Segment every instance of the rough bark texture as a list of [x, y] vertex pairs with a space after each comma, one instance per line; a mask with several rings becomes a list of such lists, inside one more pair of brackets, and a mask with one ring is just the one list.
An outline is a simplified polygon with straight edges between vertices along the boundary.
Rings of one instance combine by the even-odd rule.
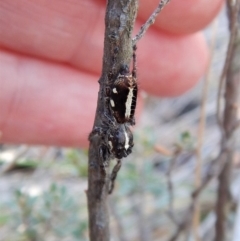
[[[225, 105], [222, 126], [223, 131], [222, 144], [222, 148], [221, 152], [225, 154], [225, 159], [223, 168], [218, 178], [219, 182], [217, 202], [216, 207], [216, 211], [217, 219], [215, 227], [216, 232], [215, 241], [224, 241], [227, 239], [226, 234], [226, 227], [225, 227], [231, 198], [230, 195], [230, 184], [231, 170], [233, 158], [235, 142], [234, 133], [236, 129], [239, 124], [238, 115], [238, 108], [240, 89], [240, 22], [237, 26], [234, 40], [231, 53], [229, 57], [229, 66], [226, 72], [225, 91]], [[237, 9], [235, 14], [239, 14], [239, 9], [240, 1], [238, 0], [236, 4], [235, 9], [230, 9], [229, 15], [230, 23], [230, 29], [232, 28], [234, 23], [231, 21], [236, 21], [236, 15], [234, 20], [233, 11]]]
[[[109, 84], [109, 75], [111, 72], [112, 79], [116, 78], [122, 65], [129, 65], [132, 58], [132, 32], [137, 12], [138, 0], [108, 0], [105, 19], [105, 27], [104, 50], [102, 74], [99, 81], [100, 87], [98, 95], [98, 101], [95, 119], [94, 123], [94, 127], [101, 127], [105, 108], [105, 89], [107, 84]], [[109, 217], [107, 204], [109, 181], [109, 174], [105, 172], [101, 166], [102, 164], [99, 155], [99, 150], [102, 140], [100, 135], [94, 135], [90, 140], [89, 154], [88, 185], [87, 195], [88, 203], [89, 221], [90, 241], [110, 241], [109, 232]]]

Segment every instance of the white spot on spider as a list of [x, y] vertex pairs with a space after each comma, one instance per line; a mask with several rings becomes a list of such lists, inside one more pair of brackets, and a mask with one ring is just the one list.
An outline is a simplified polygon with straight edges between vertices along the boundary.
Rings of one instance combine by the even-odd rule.
[[118, 93], [116, 88], [113, 88], [113, 93], [117, 94]]
[[115, 104], [113, 100], [111, 99], [110, 98], [110, 103], [112, 107], [115, 107]]
[[125, 138], [125, 146], [124, 146], [126, 150], [129, 148], [129, 138], [126, 131], [124, 132]]
[[111, 141], [108, 142], [111, 150], [113, 149], [113, 146]]
[[131, 113], [131, 109], [133, 97], [133, 88], [129, 87], [129, 91], [125, 105], [126, 109], [125, 116], [127, 118], [129, 118]]

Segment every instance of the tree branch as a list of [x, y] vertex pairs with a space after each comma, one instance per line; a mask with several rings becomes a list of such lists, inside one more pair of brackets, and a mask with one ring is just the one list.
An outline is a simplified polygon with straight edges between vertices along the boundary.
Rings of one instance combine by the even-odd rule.
[[106, 88], [110, 83], [111, 79], [116, 79], [122, 66], [125, 65], [129, 66], [132, 56], [132, 32], [137, 12], [138, 0], [108, 0], [105, 18], [105, 27], [104, 50], [102, 73], [99, 81], [100, 85], [98, 96], [98, 101], [93, 130], [89, 137], [90, 143], [89, 151], [88, 180], [88, 184], [87, 197], [88, 201], [89, 223], [90, 241], [109, 241], [109, 219], [107, 203], [109, 184], [108, 162], [110, 161], [107, 148], [104, 149], [104, 135], [101, 135], [101, 130], [109, 124], [109, 119], [105, 118], [108, 114], [106, 107]]
[[238, 119], [238, 108], [236, 108], [239, 99], [240, 89], [240, 22], [238, 22], [238, 18], [240, 14], [240, 0], [232, 1], [228, 0], [228, 11], [229, 15], [230, 35], [231, 33], [229, 45], [231, 44], [231, 52], [228, 51], [228, 55], [225, 62], [228, 62], [226, 69], [224, 68], [222, 76], [226, 75], [225, 86], [224, 85], [225, 94], [224, 98], [225, 106], [223, 116], [223, 120], [221, 124], [222, 130], [223, 131], [221, 152], [225, 154], [225, 163], [221, 172], [218, 178], [219, 181], [218, 194], [216, 206], [216, 214], [217, 218], [215, 228], [215, 241], [222, 241], [226, 240], [226, 231], [225, 227], [228, 211], [228, 205], [231, 201], [230, 188], [230, 181], [231, 169], [233, 161], [234, 149], [235, 143], [234, 132], [236, 129], [236, 124], [239, 120]]
[[228, 45], [226, 57], [224, 65], [220, 79], [220, 82], [218, 90], [217, 105], [217, 120], [222, 133], [224, 132], [223, 127], [223, 118], [221, 115], [221, 98], [223, 93], [224, 83], [226, 78], [227, 72], [229, 69], [233, 51], [235, 38], [236, 38], [237, 30], [237, 25], [238, 6], [238, 0], [236, 0], [235, 9], [233, 3], [235, 2], [231, 0], [227, 0], [228, 8], [228, 12], [230, 16], [229, 17], [229, 23], [230, 37]]

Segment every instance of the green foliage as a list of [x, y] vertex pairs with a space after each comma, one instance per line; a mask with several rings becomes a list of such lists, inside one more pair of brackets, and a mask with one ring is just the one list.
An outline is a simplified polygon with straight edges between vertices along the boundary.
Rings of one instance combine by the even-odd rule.
[[48, 165], [45, 164], [44, 168], [45, 168], [52, 171], [57, 175], [61, 176], [62, 177], [74, 177], [87, 179], [88, 166], [87, 151], [88, 150], [82, 149], [84, 150], [78, 149], [69, 148], [67, 149], [63, 149], [60, 154], [56, 159], [56, 161], [53, 161], [49, 166], [49, 162]]
[[180, 138], [179, 143], [183, 149], [188, 150], [193, 150], [196, 143], [196, 141], [189, 131], [184, 131], [186, 132], [182, 132], [180, 135]]
[[117, 184], [119, 195], [124, 196], [128, 196], [144, 192], [145, 194], [147, 193], [156, 197], [162, 195], [166, 190], [164, 179], [154, 168], [154, 167], [151, 161], [146, 160], [143, 164], [141, 168], [141, 170], [139, 170], [135, 164], [130, 162], [124, 163], [124, 166], [119, 174], [117, 181], [118, 185]]
[[26, 168], [33, 169], [37, 168], [39, 161], [39, 160], [30, 159], [26, 158], [27, 159], [22, 158], [24, 159], [19, 159], [16, 163], [16, 168]]
[[156, 143], [156, 137], [153, 128], [149, 127], [146, 127], [136, 131], [134, 133], [134, 141], [135, 143], [133, 151], [134, 151], [141, 155], [142, 156], [143, 154], [147, 155], [151, 155], [153, 152], [153, 147]]
[[[20, 190], [15, 190], [15, 203], [12, 203], [18, 208], [12, 211], [12, 216], [14, 213], [14, 219], [12, 218], [8, 225], [15, 230], [6, 241], [32, 241], [63, 240], [67, 238], [72, 241], [86, 240], [87, 226], [87, 218], [86, 207], [79, 204], [78, 197], [74, 197], [67, 189], [65, 186], [60, 186], [54, 183], [47, 190], [38, 195], [33, 196], [26, 191]], [[6, 224], [10, 217], [5, 215], [0, 215], [0, 220], [4, 220], [3, 224]]]
[[[14, 198], [9, 199], [7, 204], [0, 201], [0, 226], [8, 230], [9, 235], [0, 241], [58, 241], [62, 240], [71, 241], [84, 241], [88, 240], [87, 229], [88, 221], [86, 199], [84, 192], [75, 193], [73, 186], [69, 186], [69, 180], [74, 180], [75, 183], [86, 183], [88, 167], [87, 154], [87, 150], [71, 149], [64, 149], [55, 162], [40, 163], [37, 167], [45, 171], [43, 178], [46, 177], [52, 180], [60, 179], [61, 183], [65, 183], [67, 185], [60, 185], [54, 182], [46, 189], [43, 184], [39, 183], [38, 187], [40, 191], [34, 193], [26, 188], [23, 188], [24, 184], [19, 183], [19, 189], [15, 190]], [[166, 173], [163, 173], [169, 168], [170, 158], [161, 156], [154, 151], [154, 147], [157, 138], [152, 128], [145, 128], [135, 132], [134, 138], [135, 144], [132, 155], [127, 158], [122, 160], [122, 167], [116, 179], [114, 192], [111, 198], [115, 199], [115, 207], [119, 212], [119, 218], [124, 219], [128, 215], [133, 215], [133, 206], [139, 205], [138, 202], [147, 197], [152, 201], [152, 205], [157, 212], [161, 212], [166, 209], [169, 199], [169, 195], [166, 182]], [[189, 132], [184, 132], [176, 142], [176, 146], [181, 150], [193, 150], [195, 142]], [[161, 168], [156, 166], [154, 162], [156, 155], [161, 164]], [[21, 165], [34, 166], [31, 161]], [[115, 164], [112, 160], [111, 167]], [[31, 183], [31, 176], [29, 179]], [[127, 201], [129, 204], [125, 205]]]
[[88, 173], [88, 168], [87, 155], [87, 151], [85, 150], [69, 149], [66, 155], [67, 160], [77, 169], [79, 176], [83, 177], [87, 177]]

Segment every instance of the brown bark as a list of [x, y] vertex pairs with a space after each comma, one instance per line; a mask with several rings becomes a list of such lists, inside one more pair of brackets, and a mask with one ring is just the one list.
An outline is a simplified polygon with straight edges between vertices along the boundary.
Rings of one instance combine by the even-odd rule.
[[235, 142], [234, 133], [237, 127], [239, 121], [238, 119], [238, 115], [240, 87], [240, 25], [237, 21], [237, 15], [239, 15], [240, 0], [237, 0], [235, 6], [230, 6], [230, 0], [229, 3], [229, 11], [230, 29], [231, 33], [230, 42], [232, 39], [232, 45], [231, 50], [228, 54], [228, 62], [229, 60], [228, 68], [226, 69], [225, 92], [225, 104], [222, 125], [222, 144], [221, 153], [225, 155], [225, 159], [223, 168], [218, 178], [219, 182], [216, 207], [216, 214], [217, 218], [215, 228], [216, 233], [215, 237], [215, 241], [226, 241], [226, 227], [225, 227], [231, 199], [230, 194], [230, 184], [231, 170], [233, 159]]
[[[99, 81], [100, 87], [98, 95], [98, 101], [94, 124], [93, 128], [102, 126], [103, 115], [105, 110], [105, 89], [108, 82], [108, 78], [110, 73], [113, 78], [116, 78], [120, 70], [123, 65], [129, 65], [132, 57], [132, 32], [137, 12], [138, 0], [108, 0], [105, 18], [105, 26], [104, 51], [102, 73]], [[100, 147], [102, 143], [102, 139], [100, 135], [93, 135], [90, 139], [89, 155], [88, 184], [87, 196], [88, 202], [89, 224], [90, 241], [110, 241], [109, 232], [109, 217], [107, 204], [108, 198], [109, 176], [108, 170], [104, 171], [99, 155]]]

